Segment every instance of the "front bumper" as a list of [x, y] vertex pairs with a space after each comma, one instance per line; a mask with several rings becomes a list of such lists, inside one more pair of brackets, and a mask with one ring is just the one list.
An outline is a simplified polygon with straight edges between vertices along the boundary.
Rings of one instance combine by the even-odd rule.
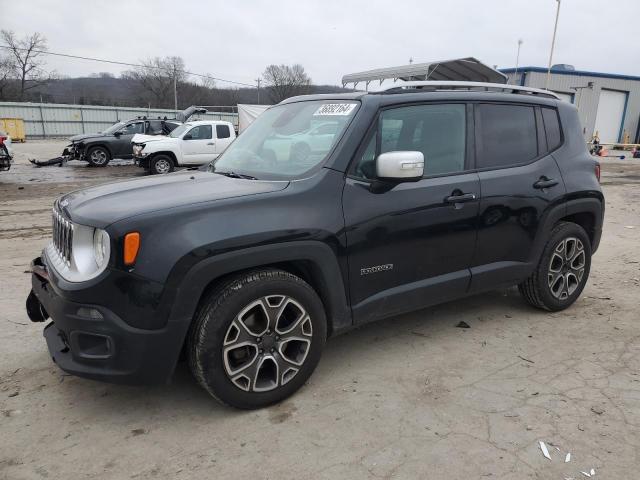
[[114, 383], [137, 384], [149, 384], [166, 383], [171, 377], [180, 353], [187, 326], [182, 322], [168, 322], [163, 329], [149, 330], [132, 327], [105, 306], [80, 303], [68, 300], [56, 292], [51, 283], [46, 267], [38, 257], [32, 263], [32, 291], [52, 321], [44, 328], [44, 336], [53, 361], [64, 371], [77, 376]]

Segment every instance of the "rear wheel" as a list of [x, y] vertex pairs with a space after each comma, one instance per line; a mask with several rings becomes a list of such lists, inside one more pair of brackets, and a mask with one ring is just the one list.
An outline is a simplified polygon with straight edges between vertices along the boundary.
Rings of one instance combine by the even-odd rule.
[[326, 321], [322, 303], [313, 289], [301, 279], [284, 271], [268, 269], [246, 273], [224, 282], [204, 300], [190, 332], [188, 350], [189, 361], [192, 372], [202, 387], [222, 403], [245, 409], [258, 408], [272, 404], [290, 396], [303, 385], [316, 367], [326, 340]]
[[109, 151], [105, 147], [97, 146], [89, 149], [87, 153], [86, 158], [88, 162], [91, 166], [102, 167], [106, 166], [109, 162], [111, 158]]
[[576, 301], [586, 284], [590, 270], [591, 258], [591, 246], [589, 238], [583, 228], [574, 223], [562, 222], [552, 229], [550, 238], [545, 247], [538, 265], [530, 277], [518, 286], [520, 292], [528, 303], [538, 308], [554, 311], [563, 310]]
[[174, 171], [174, 162], [169, 156], [165, 155], [157, 155], [151, 159], [149, 166], [149, 170], [151, 174], [165, 174], [170, 173]]

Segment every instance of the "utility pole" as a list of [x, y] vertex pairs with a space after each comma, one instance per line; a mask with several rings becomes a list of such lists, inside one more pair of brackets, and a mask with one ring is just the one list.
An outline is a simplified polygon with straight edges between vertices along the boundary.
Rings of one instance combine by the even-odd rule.
[[256, 80], [257, 86], [257, 103], [260, 104], [260, 92], [261, 78], [257, 78]]
[[517, 84], [517, 79], [519, 63], [519, 58], [521, 46], [523, 44], [523, 40], [522, 39], [518, 39], [518, 43], [516, 61], [514, 77], [514, 84]]
[[557, 8], [556, 13], [555, 22], [550, 52], [548, 67], [546, 80], [545, 87], [548, 91], [548, 89], [550, 78], [550, 74], [552, 63], [553, 55], [555, 44], [556, 35], [561, 4], [561, 0], [556, 0], [557, 4]]
[[177, 89], [177, 73], [174, 66], [173, 78], [174, 82], [174, 108], [177, 113], [178, 108]]

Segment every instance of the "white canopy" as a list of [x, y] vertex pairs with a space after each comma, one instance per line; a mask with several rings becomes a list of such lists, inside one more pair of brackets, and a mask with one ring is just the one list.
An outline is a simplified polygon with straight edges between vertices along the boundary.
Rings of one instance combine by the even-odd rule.
[[258, 105], [242, 104], [238, 104], [238, 132], [240, 133], [244, 131], [260, 114], [270, 107], [270, 105]]

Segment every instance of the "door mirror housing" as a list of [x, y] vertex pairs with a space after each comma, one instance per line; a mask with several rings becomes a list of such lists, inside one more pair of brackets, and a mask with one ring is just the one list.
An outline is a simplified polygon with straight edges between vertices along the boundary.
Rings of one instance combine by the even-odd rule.
[[184, 134], [183, 140], [192, 140], [193, 138], [191, 134], [189, 133], [185, 135]]
[[116, 131], [115, 133], [114, 131], [114, 135], [115, 137], [119, 137], [124, 134], [123, 133], [122, 131]]
[[382, 181], [387, 181], [396, 183], [416, 181], [420, 180], [423, 176], [424, 170], [424, 156], [422, 152], [416, 151], [391, 151], [379, 155], [376, 159], [376, 173], [378, 178]]

